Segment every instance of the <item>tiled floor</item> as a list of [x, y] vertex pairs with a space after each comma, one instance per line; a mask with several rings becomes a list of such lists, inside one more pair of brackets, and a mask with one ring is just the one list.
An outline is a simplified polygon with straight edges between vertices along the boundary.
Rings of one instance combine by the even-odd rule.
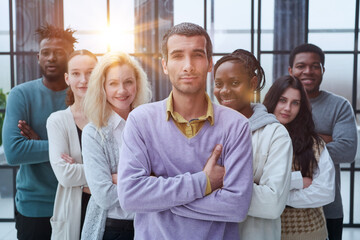
[[[11, 222], [13, 223], [0, 223], [0, 240], [14, 240], [18, 239], [16, 237], [15, 223]], [[360, 228], [344, 228], [343, 235], [343, 240], [359, 240], [360, 238]]]
[[1, 224], [0, 222], [0, 240], [15, 240], [17, 239], [16, 235], [15, 222], [7, 223], [2, 222]]

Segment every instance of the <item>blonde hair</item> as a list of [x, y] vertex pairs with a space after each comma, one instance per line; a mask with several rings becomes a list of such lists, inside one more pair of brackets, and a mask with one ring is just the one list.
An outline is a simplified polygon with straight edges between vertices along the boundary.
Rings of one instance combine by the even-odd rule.
[[106, 74], [111, 67], [125, 64], [133, 68], [135, 73], [137, 90], [135, 98], [131, 105], [131, 109], [150, 101], [152, 96], [151, 88], [146, 75], [144, 71], [138, 62], [127, 54], [122, 52], [109, 52], [103, 56], [93, 70], [89, 80], [88, 87], [84, 100], [84, 111], [89, 121], [93, 123], [97, 128], [98, 130], [102, 127], [107, 125], [108, 120], [111, 114], [112, 109], [106, 98], [105, 85]]

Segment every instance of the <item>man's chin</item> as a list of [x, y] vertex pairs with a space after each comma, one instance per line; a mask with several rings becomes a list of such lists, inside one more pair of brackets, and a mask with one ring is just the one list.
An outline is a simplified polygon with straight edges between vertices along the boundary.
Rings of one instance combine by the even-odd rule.
[[308, 95], [310, 95], [315, 94], [319, 92], [319, 89], [311, 87], [312, 88], [309, 88], [305, 87], [305, 90]]
[[64, 73], [66, 72], [43, 72], [42, 75], [47, 79], [51, 81], [54, 80], [56, 80], [62, 77], [64, 78]]

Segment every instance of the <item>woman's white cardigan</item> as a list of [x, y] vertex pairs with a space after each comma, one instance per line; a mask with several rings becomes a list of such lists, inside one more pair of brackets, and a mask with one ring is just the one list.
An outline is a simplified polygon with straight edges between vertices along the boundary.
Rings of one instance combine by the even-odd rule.
[[[47, 121], [47, 128], [49, 147], [49, 155], [52, 168], [59, 183], [57, 189], [53, 213], [53, 215], [51, 219], [52, 233], [51, 239], [68, 240], [73, 240], [80, 239], [81, 204], [82, 198], [82, 190], [81, 186], [86, 185], [86, 180], [83, 167], [80, 144], [76, 124], [69, 106], [67, 109], [55, 112], [50, 115]], [[75, 162], [74, 164], [70, 164], [63, 160], [60, 155], [64, 153], [67, 154], [73, 158]]]
[[[291, 177], [292, 156], [293, 152], [291, 140], [285, 127], [281, 124], [277, 122], [269, 123], [262, 127], [254, 129], [254, 123], [250, 117], [250, 122], [252, 133], [253, 161], [253, 171], [254, 176], [253, 193], [248, 215], [244, 222], [240, 223], [240, 239], [258, 239], [277, 240], [281, 238], [281, 221], [280, 217], [285, 207], [289, 192]], [[266, 120], [269, 116], [262, 104], [255, 104], [254, 114], [257, 118], [258, 123]]]

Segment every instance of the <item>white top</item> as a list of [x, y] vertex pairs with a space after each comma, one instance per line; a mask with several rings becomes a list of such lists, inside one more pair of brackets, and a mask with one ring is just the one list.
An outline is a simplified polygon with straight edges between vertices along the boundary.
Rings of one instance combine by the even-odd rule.
[[301, 172], [299, 171], [292, 172], [292, 178], [291, 182], [290, 193], [288, 197], [287, 204], [288, 205], [295, 208], [315, 208], [323, 206], [330, 203], [334, 201], [335, 195], [335, 170], [333, 162], [330, 156], [326, 147], [325, 146], [319, 158], [318, 167], [314, 172], [312, 184], [307, 188], [303, 189], [303, 182]]
[[[109, 126], [113, 126], [113, 134], [118, 144], [119, 153], [122, 143], [122, 133], [125, 126], [125, 120], [117, 114], [114, 111], [108, 121]], [[120, 206], [121, 205], [117, 205], [117, 206], [108, 210], [107, 216], [108, 218], [119, 219], [125, 219], [132, 220], [134, 217], [134, 213], [128, 213], [123, 210]]]

